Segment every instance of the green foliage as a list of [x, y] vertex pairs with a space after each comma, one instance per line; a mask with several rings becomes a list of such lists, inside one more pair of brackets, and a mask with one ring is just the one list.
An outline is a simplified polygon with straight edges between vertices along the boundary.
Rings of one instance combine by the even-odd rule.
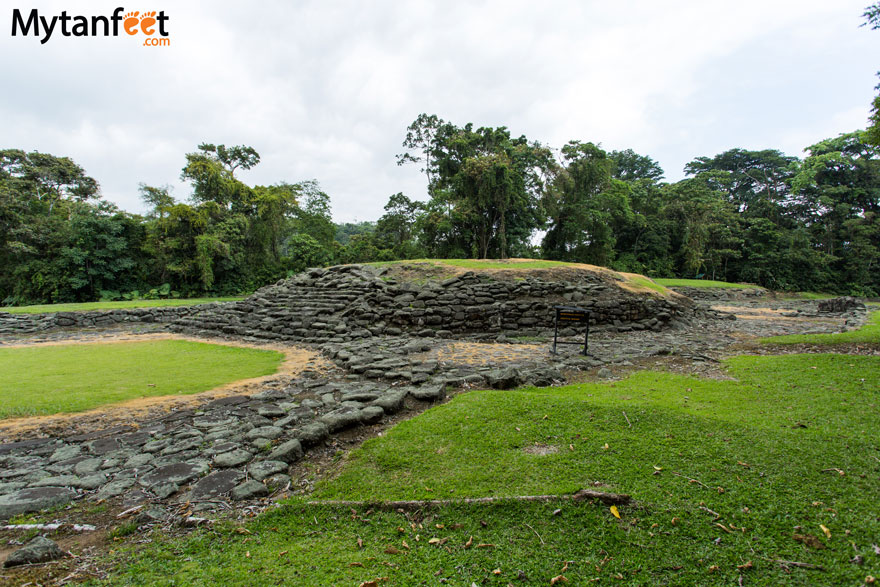
[[95, 302], [54, 304], [8, 307], [0, 307], [0, 312], [19, 314], [52, 313], [59, 312], [96, 311], [130, 308], [166, 307], [193, 305], [217, 302], [237, 301], [243, 299], [242, 297], [224, 297], [179, 299], [179, 293], [172, 290], [170, 294], [170, 299], [157, 299], [153, 298], [133, 299], [129, 291], [129, 300], [124, 300], [121, 293], [112, 291], [104, 292], [107, 299]]
[[235, 380], [266, 375], [274, 372], [284, 356], [279, 352], [174, 340], [143, 342], [106, 343], [0, 348], [0, 370], [5, 376], [0, 382], [0, 397], [5, 398], [0, 410], [0, 418], [16, 416], [82, 411], [106, 404], [136, 398], [201, 392]]

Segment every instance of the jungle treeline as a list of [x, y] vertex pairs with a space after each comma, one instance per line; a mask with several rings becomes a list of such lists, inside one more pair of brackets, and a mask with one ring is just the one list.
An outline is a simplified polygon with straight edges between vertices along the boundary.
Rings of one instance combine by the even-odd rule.
[[150, 211], [144, 216], [125, 212], [100, 197], [99, 183], [68, 157], [11, 149], [0, 151], [0, 300], [3, 305], [105, 300], [140, 297], [183, 297], [241, 294], [311, 266], [421, 258], [490, 258], [529, 257], [588, 263], [660, 277], [698, 277], [752, 283], [779, 290], [819, 291], [874, 296], [880, 292], [880, 149], [868, 131], [849, 132], [808, 147], [802, 160], [775, 150], [734, 149], [688, 162], [683, 181], [664, 182], [664, 172], [653, 158], [627, 150], [610, 152], [591, 142], [572, 141], [557, 150], [499, 127], [460, 126], [423, 113], [407, 129], [398, 163], [419, 165], [427, 180], [427, 198], [392, 194], [376, 222], [335, 224], [330, 213], [330, 198], [315, 180], [251, 187], [240, 179], [241, 172], [258, 164], [261, 156], [253, 147], [204, 144], [185, 156], [182, 176], [193, 188], [186, 201], [176, 201], [165, 187], [140, 185], [140, 195]]

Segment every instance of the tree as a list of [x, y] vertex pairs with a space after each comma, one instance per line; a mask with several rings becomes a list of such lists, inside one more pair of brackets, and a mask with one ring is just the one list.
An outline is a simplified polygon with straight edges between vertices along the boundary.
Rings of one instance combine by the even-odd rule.
[[628, 182], [634, 182], [640, 180], [647, 180], [651, 182], [658, 182], [663, 179], [664, 173], [659, 164], [650, 157], [637, 154], [632, 149], [627, 149], [623, 151], [613, 151], [607, 155], [613, 163], [612, 174], [612, 178]]
[[383, 248], [391, 249], [396, 258], [411, 258], [416, 255], [418, 248], [413, 241], [415, 223], [418, 216], [425, 208], [421, 202], [411, 200], [402, 193], [392, 194], [384, 207], [385, 213], [378, 221], [375, 228], [376, 241], [381, 244]]
[[215, 154], [216, 160], [223, 164], [233, 177], [236, 169], [241, 168], [246, 170], [251, 168], [260, 162], [260, 156], [253, 147], [243, 145], [228, 147], [222, 144], [216, 146], [208, 143], [199, 144], [199, 150], [206, 154], [211, 153]]
[[[873, 102], [866, 139], [871, 143], [880, 147], [880, 93], [878, 93]], [[868, 6], [863, 14], [865, 21], [862, 26], [869, 25], [874, 30], [880, 29], [880, 1]], [[880, 84], [875, 88], [880, 91]]]

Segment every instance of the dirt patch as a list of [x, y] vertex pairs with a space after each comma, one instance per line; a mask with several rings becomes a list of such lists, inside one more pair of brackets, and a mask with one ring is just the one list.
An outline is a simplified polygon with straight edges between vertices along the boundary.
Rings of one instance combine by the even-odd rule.
[[541, 361], [547, 359], [549, 347], [545, 344], [519, 344], [459, 342], [450, 342], [415, 357], [418, 361], [435, 360], [456, 365], [474, 365], [478, 366], [516, 364], [526, 361]]
[[555, 446], [548, 445], [542, 444], [533, 444], [535, 445], [530, 445], [523, 448], [522, 451], [528, 454], [536, 455], [541, 456], [545, 456], [551, 454], [555, 454], [559, 452], [559, 448]]
[[228, 346], [280, 351], [284, 355], [284, 359], [275, 374], [232, 382], [216, 388], [195, 394], [138, 398], [104, 406], [83, 412], [6, 419], [0, 422], [0, 442], [7, 442], [19, 439], [76, 434], [122, 425], [132, 425], [135, 420], [146, 420], [171, 411], [185, 409], [216, 399], [233, 395], [249, 395], [261, 391], [267, 382], [283, 377], [294, 377], [306, 369], [324, 373], [334, 368], [332, 363], [315, 350], [302, 347], [273, 344], [261, 344], [200, 338], [164, 333], [138, 335], [123, 334], [97, 337], [89, 336], [58, 341], [23, 342], [2, 347], [9, 348], [29, 346], [55, 346], [73, 344], [91, 344], [140, 342], [155, 340], [183, 340]]

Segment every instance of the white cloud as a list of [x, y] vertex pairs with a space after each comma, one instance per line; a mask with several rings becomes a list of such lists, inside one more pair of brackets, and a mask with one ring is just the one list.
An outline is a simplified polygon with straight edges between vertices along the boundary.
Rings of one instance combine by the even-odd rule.
[[[573, 0], [541, 4], [530, 2], [261, 2], [175, 2], [151, 6], [170, 15], [171, 48], [144, 48], [132, 38], [54, 38], [44, 45], [31, 38], [0, 37], [0, 49], [8, 58], [4, 79], [9, 90], [0, 95], [3, 145], [71, 156], [102, 183], [104, 196], [126, 209], [138, 211], [137, 183], [173, 184], [178, 198], [189, 192], [178, 180], [185, 154], [201, 142], [254, 145], [263, 157], [261, 164], [240, 176], [247, 182], [262, 184], [316, 178], [330, 195], [336, 220], [376, 219], [390, 194], [400, 191], [423, 198], [426, 183], [416, 166], [398, 167], [395, 161], [407, 125], [421, 112], [435, 113], [458, 124], [501, 125], [556, 147], [571, 139], [599, 141], [607, 148], [632, 148], [658, 159], [673, 180], [688, 160], [732, 147], [779, 148], [793, 154], [814, 141], [863, 125], [875, 82], [880, 33], [858, 28], [864, 0], [831, 3], [814, 1], [668, 2], [582, 2]], [[33, 2], [43, 14], [109, 14], [118, 4], [83, 2]]]

